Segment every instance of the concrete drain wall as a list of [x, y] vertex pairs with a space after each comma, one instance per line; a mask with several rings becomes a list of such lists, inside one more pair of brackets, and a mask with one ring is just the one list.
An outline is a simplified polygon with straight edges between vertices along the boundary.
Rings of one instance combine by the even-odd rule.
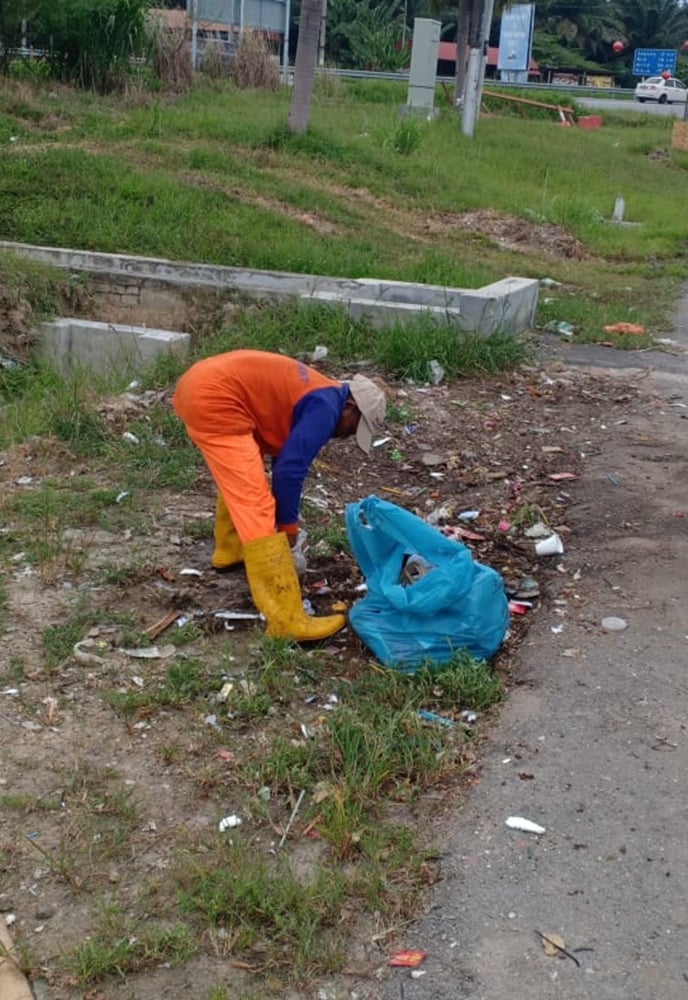
[[125, 366], [133, 368], [137, 364], [152, 362], [160, 353], [172, 352], [184, 356], [190, 347], [190, 334], [122, 324], [96, 322], [74, 318], [63, 318], [58, 320], [40, 324], [38, 331], [41, 337], [43, 357], [57, 370], [65, 374], [77, 367], [81, 367], [104, 373]]
[[[0, 248], [89, 277], [91, 290], [114, 318], [113, 324], [67, 319], [41, 325], [41, 332], [49, 357], [65, 367], [65, 352], [76, 357], [77, 363], [97, 368], [110, 365], [121, 355], [148, 360], [161, 350], [188, 350], [189, 336], [183, 332], [190, 319], [190, 302], [197, 293], [212, 293], [229, 307], [252, 301], [282, 301], [300, 299], [344, 308], [357, 318], [365, 317], [380, 328], [417, 319], [421, 314], [459, 331], [488, 335], [497, 331], [517, 335], [533, 326], [539, 289], [538, 280], [511, 276], [476, 290], [372, 279], [345, 279], [189, 263], [179, 263], [166, 260], [37, 246], [0, 241]], [[148, 329], [144, 324], [154, 317], [156, 326], [169, 324], [170, 329]], [[129, 317], [139, 324], [135, 327], [122, 321]]]

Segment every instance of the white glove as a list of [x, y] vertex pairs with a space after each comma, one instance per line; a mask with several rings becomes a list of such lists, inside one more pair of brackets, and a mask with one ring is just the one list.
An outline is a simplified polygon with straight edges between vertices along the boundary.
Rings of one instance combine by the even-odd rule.
[[307, 532], [300, 528], [295, 545], [291, 549], [292, 557], [297, 574], [300, 578], [304, 575], [307, 569], [307, 553], [309, 546]]

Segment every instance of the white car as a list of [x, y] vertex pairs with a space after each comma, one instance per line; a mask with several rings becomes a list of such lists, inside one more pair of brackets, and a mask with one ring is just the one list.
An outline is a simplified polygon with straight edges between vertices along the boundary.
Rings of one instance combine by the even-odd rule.
[[634, 95], [635, 99], [642, 103], [646, 101], [656, 101], [660, 104], [686, 102], [688, 89], [682, 81], [674, 77], [665, 78], [661, 76], [655, 76], [646, 79], [636, 85]]

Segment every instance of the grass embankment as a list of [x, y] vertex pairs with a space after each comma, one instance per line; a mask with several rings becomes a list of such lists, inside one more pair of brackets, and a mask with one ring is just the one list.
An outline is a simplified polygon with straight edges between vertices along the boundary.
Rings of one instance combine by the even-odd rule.
[[[604, 324], [627, 321], [645, 324], [651, 333], [664, 327], [671, 295], [684, 272], [686, 237], [683, 222], [688, 154], [669, 150], [672, 119], [636, 114], [608, 116], [609, 124], [596, 131], [560, 127], [556, 120], [482, 117], [473, 140], [462, 136], [454, 114], [444, 108], [438, 120], [429, 123], [397, 118], [405, 88], [382, 82], [366, 85], [328, 80], [315, 100], [310, 133], [295, 139], [285, 132], [289, 95], [237, 91], [226, 86], [201, 87], [180, 100], [153, 99], [145, 106], [129, 107], [107, 100], [8, 83], [0, 87], [0, 143], [5, 152], [0, 188], [1, 235], [10, 240], [351, 277], [369, 276], [475, 287], [510, 274], [552, 278], [565, 284], [543, 296], [539, 320], [569, 320], [584, 338], [598, 337]], [[480, 220], [466, 225], [462, 212], [508, 213], [515, 221], [506, 231]], [[609, 223], [618, 194], [625, 198], [627, 227]], [[579, 243], [558, 243], [548, 226], [561, 227]]]

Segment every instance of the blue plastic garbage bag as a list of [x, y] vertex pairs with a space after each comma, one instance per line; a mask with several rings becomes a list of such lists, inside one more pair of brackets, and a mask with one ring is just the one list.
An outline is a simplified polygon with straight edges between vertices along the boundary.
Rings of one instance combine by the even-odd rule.
[[[349, 540], [368, 587], [366, 595], [351, 608], [349, 620], [357, 634], [382, 663], [410, 673], [421, 664], [442, 664], [448, 662], [456, 650], [465, 649], [478, 658], [488, 658], [497, 651], [507, 631], [509, 619], [508, 603], [502, 578], [495, 570], [474, 561], [471, 552], [465, 545], [447, 538], [420, 518], [390, 502], [371, 495], [362, 501], [346, 506], [346, 523]], [[415, 581], [404, 584], [404, 577]], [[416, 572], [407, 572], [413, 566]]]

